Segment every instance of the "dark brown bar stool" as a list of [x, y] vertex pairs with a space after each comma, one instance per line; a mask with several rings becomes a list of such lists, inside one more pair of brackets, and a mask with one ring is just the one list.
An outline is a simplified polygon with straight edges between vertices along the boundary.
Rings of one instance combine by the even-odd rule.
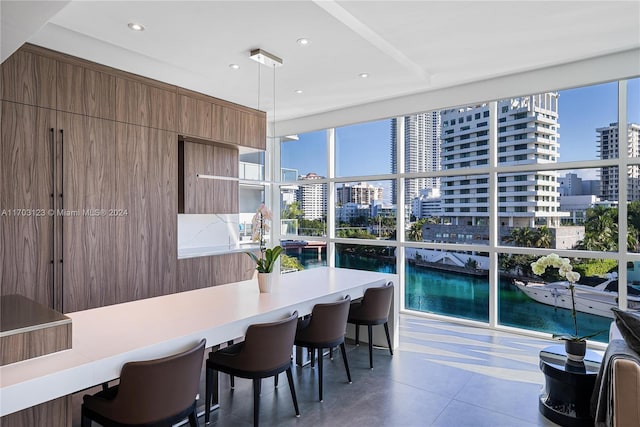
[[350, 297], [346, 296], [343, 300], [333, 303], [321, 304], [317, 304], [313, 307], [311, 317], [307, 319], [303, 319], [299, 320], [294, 345], [309, 348], [311, 351], [311, 360], [314, 360], [314, 353], [317, 348], [318, 351], [319, 400], [323, 402], [323, 348], [331, 348], [340, 345], [343, 360], [349, 383], [352, 383], [344, 343], [344, 338], [346, 331], [346, 323], [349, 307]]
[[216, 380], [218, 375], [216, 371], [226, 373], [230, 375], [253, 380], [254, 406], [254, 426], [259, 426], [259, 410], [261, 383], [262, 378], [275, 376], [284, 371], [286, 372], [295, 410], [296, 416], [300, 416], [293, 380], [291, 355], [296, 329], [298, 314], [296, 310], [290, 317], [276, 322], [250, 325], [247, 330], [244, 341], [230, 346], [218, 351], [211, 352], [206, 363], [205, 422], [209, 424], [211, 401], [213, 390], [218, 387]]
[[93, 420], [105, 427], [141, 426], [154, 427], [171, 426], [188, 417], [191, 427], [197, 427], [196, 403], [205, 345], [204, 339], [197, 345], [182, 353], [155, 360], [126, 363], [122, 368], [119, 384], [101, 391], [94, 395], [84, 395], [81, 410], [82, 418], [81, 423], [82, 427], [90, 427]]
[[348, 319], [348, 323], [354, 324], [356, 329], [355, 340], [357, 345], [359, 345], [359, 333], [360, 325], [367, 325], [368, 329], [369, 353], [370, 369], [373, 369], [373, 361], [372, 357], [373, 349], [373, 337], [372, 326], [375, 325], [383, 324], [385, 331], [390, 353], [393, 354], [388, 325], [388, 317], [391, 305], [393, 294], [393, 283], [390, 282], [383, 286], [376, 288], [370, 288], [366, 290], [362, 299], [351, 304]]

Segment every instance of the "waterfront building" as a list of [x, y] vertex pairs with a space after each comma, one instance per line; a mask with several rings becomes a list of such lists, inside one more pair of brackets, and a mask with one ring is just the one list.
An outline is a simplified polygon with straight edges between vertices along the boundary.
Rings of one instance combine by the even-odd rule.
[[359, 220], [366, 224], [370, 216], [370, 206], [367, 204], [360, 204], [352, 202], [348, 202], [335, 207], [336, 215], [336, 220], [341, 223], [353, 224]]
[[419, 196], [415, 197], [411, 200], [411, 215], [417, 219], [431, 217], [440, 217], [442, 214], [442, 207], [440, 189], [438, 188], [426, 188], [421, 190]]
[[[498, 102], [498, 162], [500, 166], [556, 163], [559, 158], [558, 92], [549, 92], [541, 94], [502, 100]], [[554, 171], [533, 171], [524, 173], [501, 173], [498, 178], [498, 213], [501, 225], [511, 227], [533, 227], [542, 223], [550, 227], [559, 225], [559, 219], [567, 214], [559, 211], [558, 192], [558, 173]], [[489, 110], [488, 103], [441, 111], [442, 127], [442, 166], [443, 170], [487, 167], [489, 160]], [[452, 224], [465, 225], [484, 225], [488, 223], [488, 175], [467, 175], [465, 176], [443, 177], [441, 182], [442, 192], [443, 216], [450, 219]]]
[[383, 188], [372, 185], [364, 182], [354, 184], [344, 183], [340, 187], [336, 188], [336, 203], [339, 205], [347, 203], [353, 203], [365, 205], [370, 205], [374, 203], [374, 201], [381, 201], [383, 197]]
[[[619, 158], [619, 137], [618, 124], [617, 122], [605, 127], [597, 128], [599, 153], [601, 159], [615, 159]], [[612, 200], [618, 200], [618, 187], [619, 179], [618, 166], [601, 168], [601, 195], [603, 199]], [[636, 158], [640, 157], [640, 124], [630, 123], [627, 127], [627, 137], [625, 141], [629, 157]], [[627, 180], [628, 184], [627, 201], [635, 201], [640, 200], [640, 168], [637, 166], [629, 166], [627, 169]]]
[[[441, 122], [440, 113], [436, 111], [406, 116], [400, 119], [396, 118], [391, 120], [391, 165], [392, 173], [397, 173], [397, 134], [398, 120], [404, 120], [404, 140], [405, 160], [404, 173], [415, 173], [439, 171], [441, 167], [440, 135], [441, 129]], [[440, 188], [440, 179], [435, 177], [423, 177], [405, 181], [405, 200], [408, 204], [413, 198], [417, 197], [424, 188]], [[392, 187], [392, 204], [397, 204], [397, 184], [393, 180]]]
[[[299, 204], [299, 209], [303, 211], [303, 218], [308, 220], [323, 219], [326, 214], [327, 204], [327, 186], [324, 182], [319, 184], [299, 184], [296, 195], [296, 199]], [[325, 178], [312, 172], [311, 172], [306, 175], [298, 177], [300, 181], [313, 181]]]

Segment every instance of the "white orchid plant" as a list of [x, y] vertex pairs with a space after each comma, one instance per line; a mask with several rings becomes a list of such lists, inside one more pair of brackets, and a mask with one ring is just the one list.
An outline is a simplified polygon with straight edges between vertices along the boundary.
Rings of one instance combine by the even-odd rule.
[[574, 334], [553, 334], [553, 337], [557, 339], [575, 341], [583, 341], [598, 335], [601, 331], [590, 335], [582, 336], [578, 336], [577, 314], [575, 306], [575, 284], [580, 278], [580, 274], [574, 271], [569, 259], [567, 258], [562, 258], [554, 253], [544, 256], [531, 264], [532, 272], [539, 276], [543, 275], [548, 267], [557, 268], [559, 275], [567, 280], [569, 284], [566, 288], [570, 290], [572, 305], [571, 313], [574, 325]]
[[270, 230], [269, 222], [273, 220], [272, 212], [262, 203], [252, 218], [253, 233], [252, 240], [259, 243], [260, 257], [251, 252], [245, 252], [256, 262], [256, 270], [260, 273], [271, 273], [276, 262], [283, 250], [282, 246], [276, 246], [273, 248], [266, 248], [266, 237]]

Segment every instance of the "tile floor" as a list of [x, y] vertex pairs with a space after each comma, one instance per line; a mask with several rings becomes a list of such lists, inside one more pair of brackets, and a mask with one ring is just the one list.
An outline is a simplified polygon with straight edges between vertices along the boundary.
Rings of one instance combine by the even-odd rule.
[[[367, 346], [346, 345], [353, 383], [348, 385], [341, 357], [335, 352], [333, 361], [325, 358], [324, 402], [318, 402], [316, 372], [308, 366], [294, 369], [294, 377], [301, 415], [296, 419], [285, 375], [281, 374], [279, 388], [274, 388], [272, 379], [263, 380], [260, 413], [260, 426], [340, 426], [344, 425], [406, 427], [418, 426], [451, 427], [483, 427], [556, 426], [538, 413], [538, 397], [544, 379], [538, 367], [538, 352], [553, 342], [507, 333], [493, 331], [402, 314], [400, 321], [400, 346], [392, 358], [386, 349], [374, 349], [374, 370], [369, 370]], [[231, 391], [228, 376], [222, 376], [220, 409], [212, 413], [211, 427], [252, 427], [252, 393], [250, 380], [236, 379], [236, 389]], [[80, 413], [78, 396], [74, 410], [77, 419]], [[383, 329], [375, 327], [373, 333], [383, 333]], [[203, 415], [198, 421], [204, 425]]]

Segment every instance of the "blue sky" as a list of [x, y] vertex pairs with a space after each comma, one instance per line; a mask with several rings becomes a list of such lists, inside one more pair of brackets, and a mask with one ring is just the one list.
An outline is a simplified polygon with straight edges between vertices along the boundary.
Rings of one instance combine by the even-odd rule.
[[[617, 121], [617, 81], [598, 85], [561, 91], [559, 99], [560, 145], [560, 162], [597, 159], [596, 142], [596, 128], [605, 126]], [[336, 176], [374, 175], [390, 173], [390, 120], [369, 123], [338, 128], [337, 133], [336, 156], [338, 160], [336, 164]], [[311, 172], [326, 176], [326, 135], [324, 131], [300, 134], [300, 141], [284, 143], [282, 151], [282, 166], [298, 169], [300, 174]], [[628, 117], [630, 122], [640, 123], [640, 77], [628, 82]], [[592, 178], [588, 172], [584, 178]]]

